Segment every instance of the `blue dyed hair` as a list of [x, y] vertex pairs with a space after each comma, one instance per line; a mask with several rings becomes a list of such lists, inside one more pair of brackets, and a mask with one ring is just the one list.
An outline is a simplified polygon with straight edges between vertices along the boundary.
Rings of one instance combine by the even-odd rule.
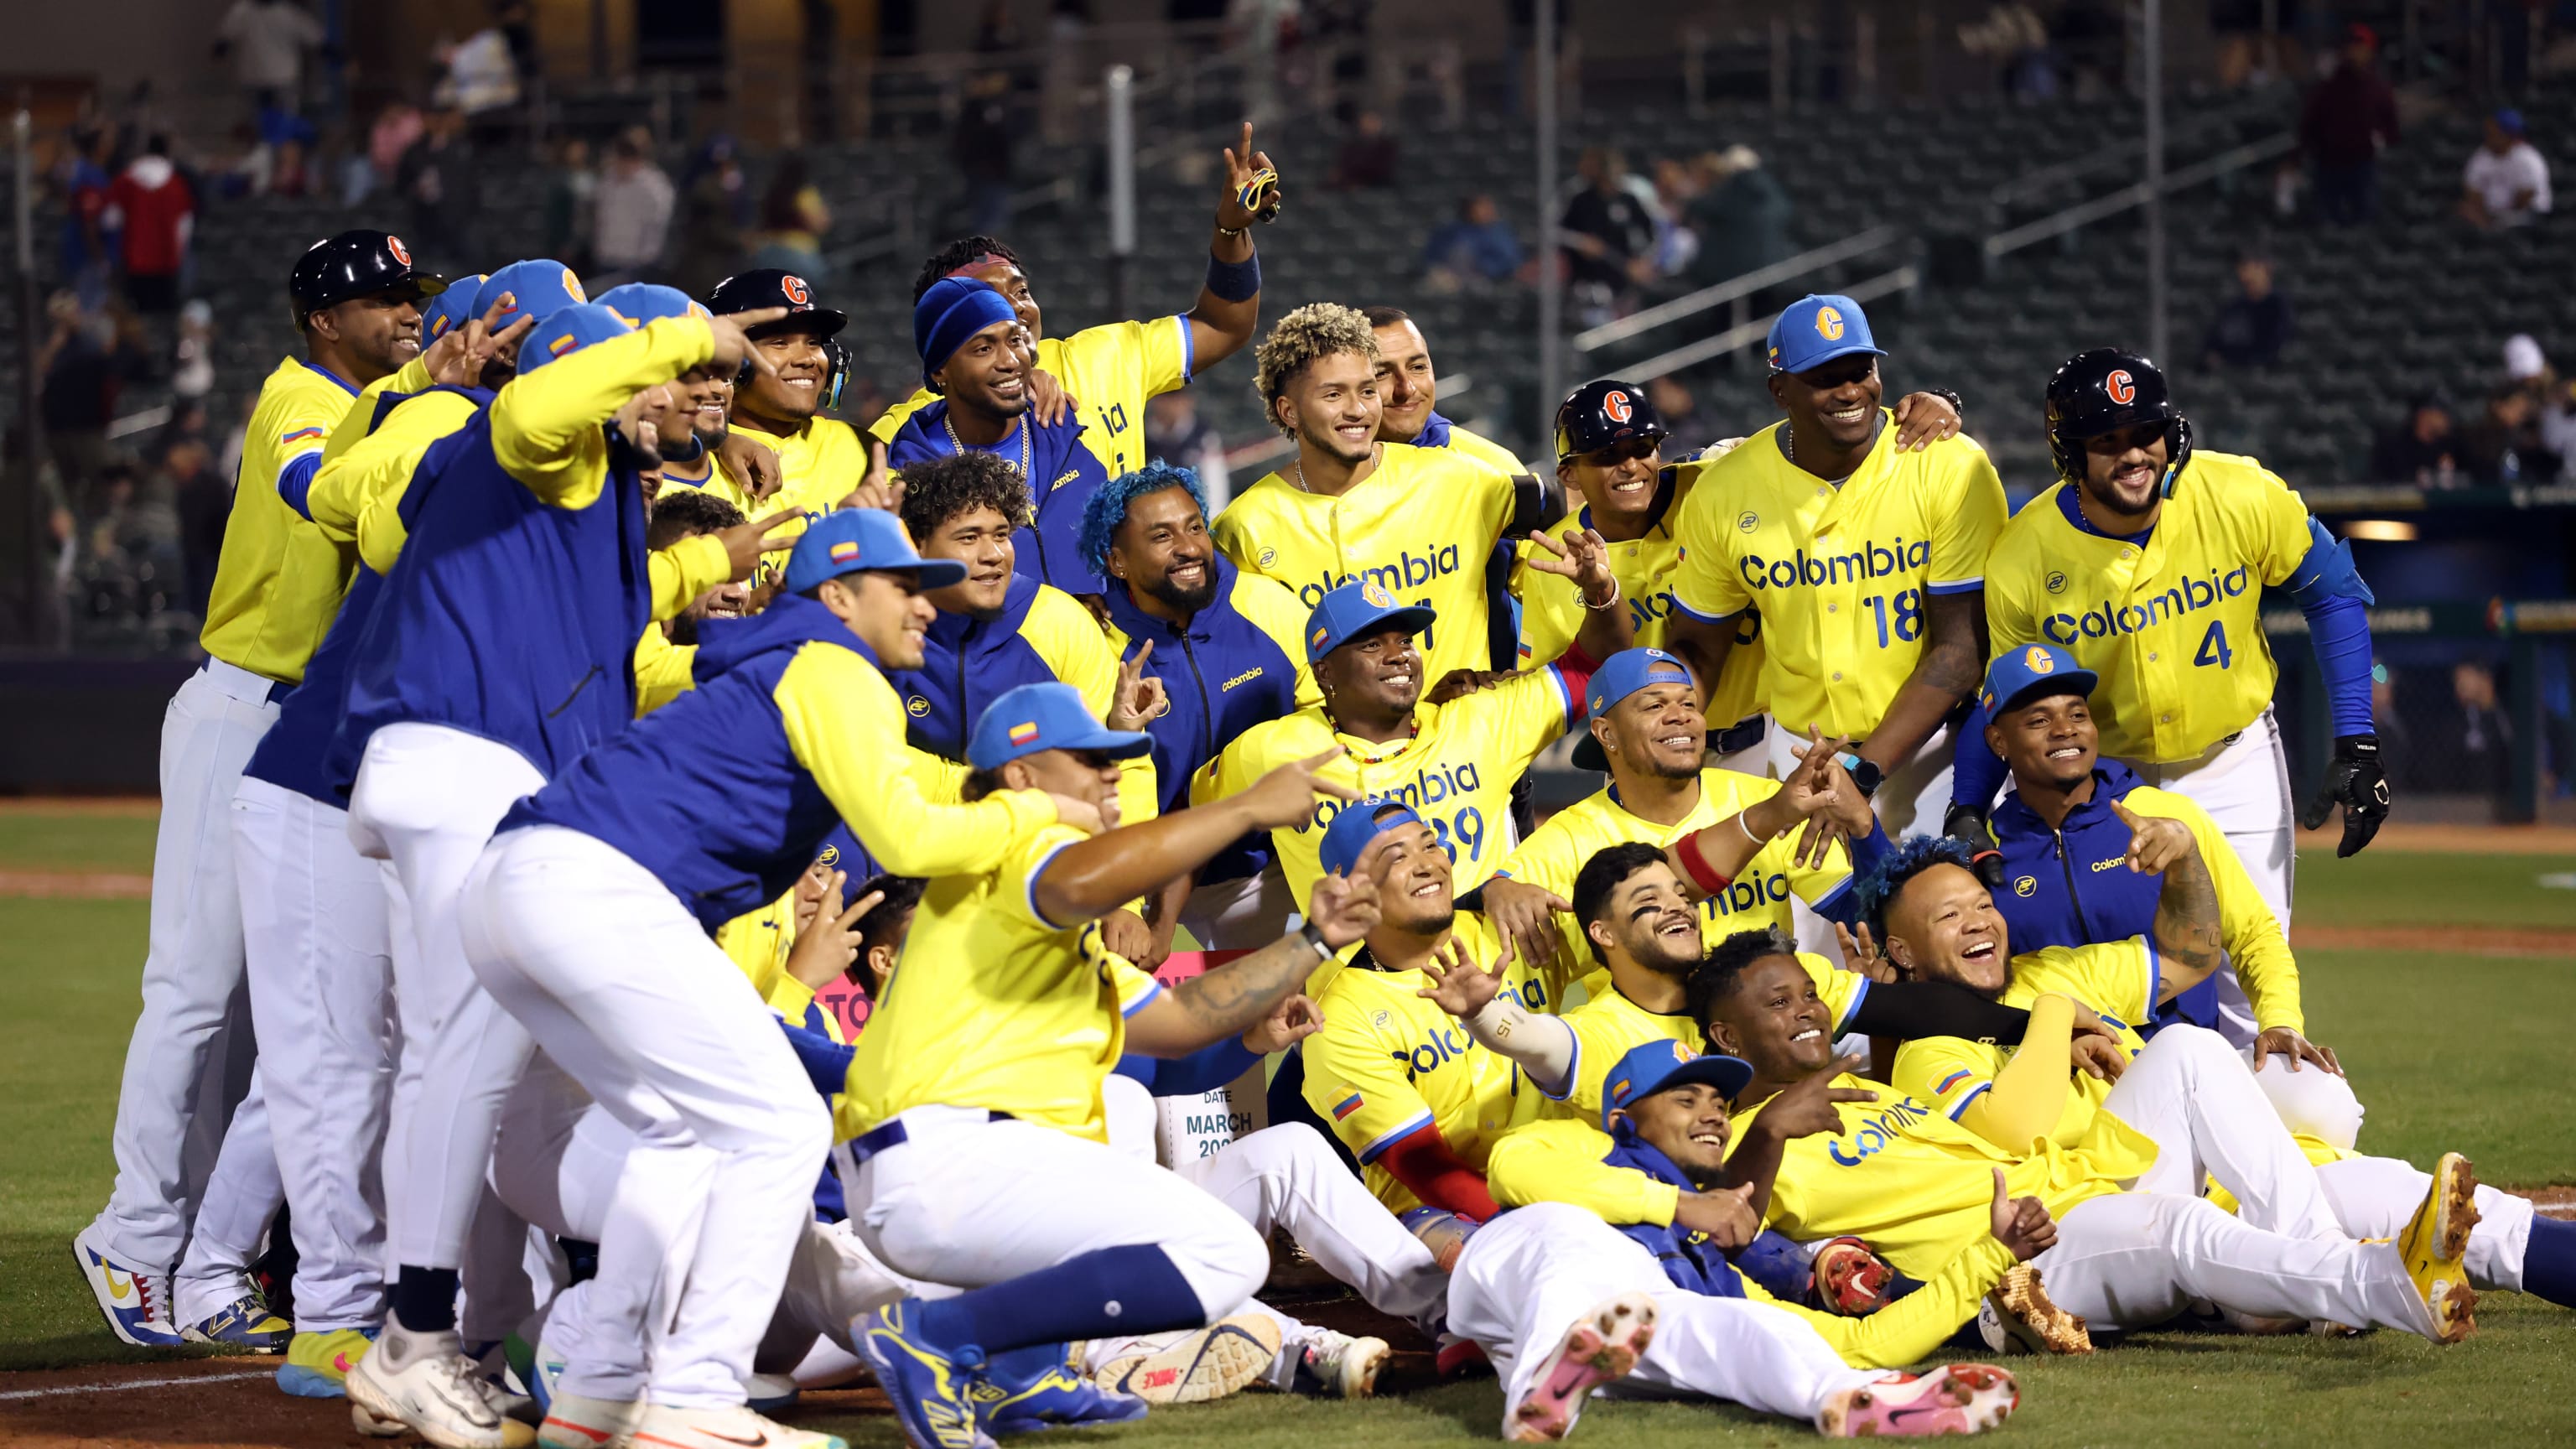
[[1080, 524], [1077, 543], [1079, 554], [1093, 572], [1107, 576], [1107, 560], [1118, 528], [1123, 524], [1134, 499], [1174, 487], [1185, 489], [1203, 516], [1208, 512], [1204, 490], [1194, 470], [1157, 461], [1108, 481], [1088, 500]]
[[1973, 859], [1969, 846], [1951, 837], [1926, 835], [1908, 838], [1882, 858], [1874, 870], [1857, 883], [1855, 899], [1859, 912], [1883, 941], [1886, 932], [1885, 913], [1888, 903], [1911, 879], [1935, 865], [1948, 864], [1973, 871]]

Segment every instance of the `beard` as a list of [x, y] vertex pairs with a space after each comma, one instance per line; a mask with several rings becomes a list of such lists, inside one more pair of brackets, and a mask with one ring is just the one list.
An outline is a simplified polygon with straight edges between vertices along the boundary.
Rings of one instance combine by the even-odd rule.
[[1330, 428], [1311, 429], [1300, 427], [1299, 434], [1301, 440], [1322, 452], [1340, 461], [1354, 464], [1366, 461], [1373, 453], [1375, 446], [1374, 432], [1369, 441], [1362, 442], [1354, 448], [1344, 442], [1339, 433]]
[[1149, 596], [1178, 611], [1194, 615], [1210, 606], [1215, 601], [1218, 586], [1215, 570], [1211, 567], [1206, 571], [1202, 585], [1195, 589], [1183, 589], [1171, 583], [1169, 576], [1144, 590]]

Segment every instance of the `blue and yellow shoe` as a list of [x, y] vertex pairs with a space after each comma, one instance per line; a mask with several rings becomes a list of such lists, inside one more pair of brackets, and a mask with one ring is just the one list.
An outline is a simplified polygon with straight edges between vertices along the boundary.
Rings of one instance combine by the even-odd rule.
[[1102, 1388], [1084, 1376], [1071, 1344], [1048, 1351], [1026, 1350], [999, 1356], [974, 1380], [969, 1392], [982, 1426], [997, 1437], [1056, 1428], [1128, 1423], [1145, 1417], [1150, 1407], [1141, 1397]]
[[919, 1330], [923, 1301], [910, 1298], [854, 1317], [850, 1326], [853, 1345], [870, 1365], [913, 1449], [995, 1449], [994, 1441], [981, 1428], [972, 1395], [976, 1377], [984, 1366], [981, 1352], [971, 1348], [955, 1353], [930, 1343]]
[[2476, 1181], [2472, 1165], [2459, 1153], [2444, 1153], [2436, 1164], [2428, 1194], [2395, 1243], [2409, 1274], [2431, 1313], [2435, 1343], [2459, 1343], [2475, 1331], [2473, 1311], [2477, 1299], [2462, 1263], [2471, 1230], [2481, 1218], [2475, 1202]]
[[154, 1272], [111, 1256], [99, 1225], [95, 1221], [76, 1236], [71, 1248], [109, 1328], [124, 1343], [136, 1346], [175, 1346], [185, 1341], [169, 1318], [170, 1281], [167, 1272]]
[[243, 1293], [222, 1310], [182, 1327], [180, 1336], [188, 1342], [219, 1344], [248, 1348], [264, 1353], [276, 1353], [285, 1350], [294, 1334], [293, 1325], [271, 1312], [263, 1297], [254, 1289]]
[[292, 1396], [321, 1399], [344, 1398], [346, 1374], [365, 1356], [378, 1330], [353, 1328], [321, 1332], [295, 1332], [288, 1345], [286, 1362], [278, 1371], [276, 1380], [281, 1391]]

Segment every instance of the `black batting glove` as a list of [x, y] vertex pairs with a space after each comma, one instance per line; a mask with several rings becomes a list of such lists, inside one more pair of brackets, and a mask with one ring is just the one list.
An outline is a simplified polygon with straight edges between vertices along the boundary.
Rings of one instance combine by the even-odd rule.
[[2380, 748], [2375, 733], [2337, 737], [2322, 790], [2301, 813], [2299, 824], [2310, 831], [2323, 825], [2339, 802], [2344, 808], [2344, 829], [2336, 852], [2339, 858], [2350, 857], [2368, 846], [2389, 814], [2391, 795], [2380, 761]]
[[1969, 805], [1953, 803], [1945, 815], [1943, 831], [1944, 835], [1965, 845], [1971, 853], [1973, 871], [1990, 890], [2002, 888], [2005, 877], [2005, 865], [1997, 842], [1984, 812]]

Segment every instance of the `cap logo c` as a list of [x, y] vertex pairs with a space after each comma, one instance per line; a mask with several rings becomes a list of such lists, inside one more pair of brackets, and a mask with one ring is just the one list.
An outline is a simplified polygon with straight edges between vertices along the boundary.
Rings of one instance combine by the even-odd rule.
[[1362, 596], [1371, 605], [1382, 609], [1396, 607], [1395, 602], [1384, 586], [1373, 579], [1362, 581]]
[[1626, 392], [1614, 390], [1605, 394], [1602, 403], [1602, 411], [1612, 422], [1625, 424], [1633, 416], [1633, 406]]
[[1819, 307], [1815, 317], [1814, 326], [1819, 336], [1828, 341], [1840, 340], [1844, 331], [1844, 320], [1836, 308], [1829, 306]]
[[386, 241], [387, 249], [399, 264], [407, 267], [412, 264], [412, 258], [406, 247], [399, 237], [388, 234]]
[[786, 275], [781, 278], [781, 290], [790, 305], [801, 307], [809, 304], [811, 294], [805, 281], [800, 276]]
[[585, 303], [589, 301], [576, 274], [568, 267], [563, 269], [562, 282], [565, 290], [575, 303]]
[[2039, 645], [2032, 645], [2025, 652], [2025, 666], [2034, 674], [2048, 674], [2054, 671], [2054, 661], [2047, 649]]
[[2136, 392], [2132, 376], [2126, 369], [2115, 369], [2106, 376], [2104, 385], [2106, 394], [2114, 404], [2125, 406], [2135, 401]]

